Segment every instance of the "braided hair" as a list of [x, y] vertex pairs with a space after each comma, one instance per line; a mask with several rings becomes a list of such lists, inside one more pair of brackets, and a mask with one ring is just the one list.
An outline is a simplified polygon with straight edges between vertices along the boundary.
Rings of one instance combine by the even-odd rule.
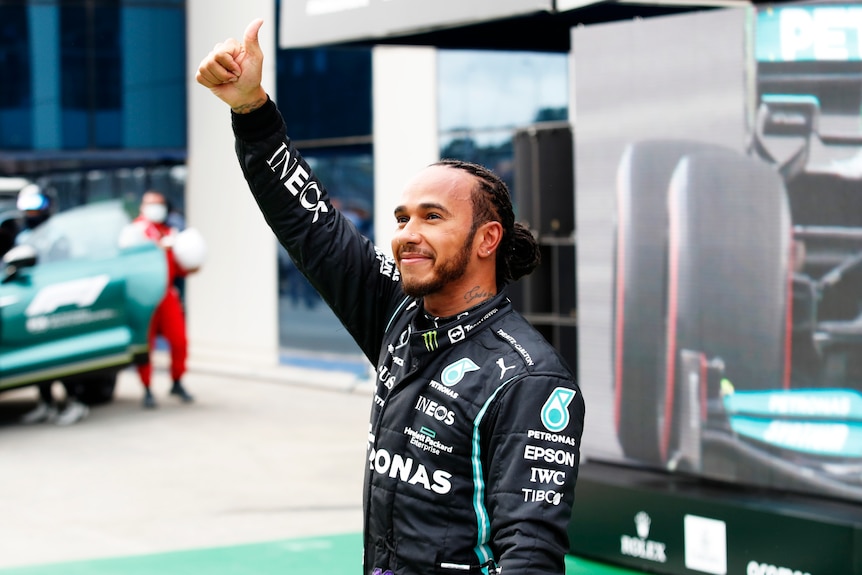
[[474, 163], [453, 159], [443, 159], [432, 165], [451, 167], [464, 171], [475, 177], [478, 185], [472, 191], [473, 217], [471, 237], [483, 223], [496, 220], [502, 225], [503, 235], [496, 256], [496, 280], [498, 287], [529, 274], [537, 267], [541, 259], [538, 243], [528, 228], [515, 220], [510, 194], [507, 186], [499, 177], [486, 167]]

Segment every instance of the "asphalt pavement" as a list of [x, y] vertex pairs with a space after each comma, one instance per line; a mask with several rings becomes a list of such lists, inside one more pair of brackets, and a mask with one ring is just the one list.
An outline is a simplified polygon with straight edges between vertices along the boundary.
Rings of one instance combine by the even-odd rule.
[[[22, 426], [16, 419], [35, 405], [36, 388], [25, 388], [0, 395], [0, 569], [73, 561], [148, 555], [183, 550], [221, 547], [361, 532], [361, 488], [371, 395], [370, 383], [342, 373], [310, 372], [299, 378], [301, 385], [273, 374], [212, 373], [192, 368], [183, 380], [196, 401], [186, 405], [168, 394], [170, 385], [164, 357], [157, 357], [153, 387], [159, 406], [149, 411], [141, 407], [142, 389], [136, 374], [131, 368], [121, 374], [113, 403], [94, 407], [86, 420], [68, 427], [45, 424]], [[62, 396], [62, 387], [57, 383], [54, 394]]]

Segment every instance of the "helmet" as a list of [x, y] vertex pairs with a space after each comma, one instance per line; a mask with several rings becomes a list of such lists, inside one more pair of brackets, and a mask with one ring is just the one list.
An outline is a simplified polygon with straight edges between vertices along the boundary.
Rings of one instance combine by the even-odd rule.
[[201, 233], [195, 228], [190, 227], [177, 234], [172, 247], [172, 250], [175, 260], [184, 271], [194, 271], [201, 267], [205, 260], [207, 255], [207, 245]]
[[51, 207], [51, 200], [49, 196], [43, 192], [41, 187], [36, 184], [29, 184], [20, 190], [17, 199], [17, 209], [21, 211], [48, 211]]
[[33, 229], [45, 221], [51, 216], [53, 209], [53, 201], [50, 194], [37, 184], [29, 184], [19, 191], [16, 205], [19, 211], [23, 212], [24, 226], [29, 229]]

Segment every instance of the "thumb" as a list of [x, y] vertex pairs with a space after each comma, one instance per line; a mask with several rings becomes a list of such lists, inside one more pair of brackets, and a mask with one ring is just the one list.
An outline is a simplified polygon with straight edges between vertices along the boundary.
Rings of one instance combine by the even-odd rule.
[[261, 50], [258, 38], [259, 31], [264, 22], [262, 18], [259, 18], [252, 21], [247, 27], [244, 33], [243, 45], [246, 51], [253, 54], [261, 54]]

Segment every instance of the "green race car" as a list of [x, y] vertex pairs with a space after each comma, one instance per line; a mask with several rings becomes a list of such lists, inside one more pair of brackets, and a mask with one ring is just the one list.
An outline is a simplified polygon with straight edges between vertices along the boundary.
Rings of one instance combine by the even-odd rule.
[[122, 241], [129, 229], [130, 219], [120, 200], [89, 204], [59, 213], [35, 229], [21, 243], [4, 254], [0, 283], [0, 391], [51, 381], [73, 382], [79, 387], [82, 401], [92, 404], [110, 401], [113, 395], [117, 373], [128, 365], [144, 360], [148, 353], [148, 332], [151, 316], [167, 287], [167, 265], [164, 253], [151, 241]]

